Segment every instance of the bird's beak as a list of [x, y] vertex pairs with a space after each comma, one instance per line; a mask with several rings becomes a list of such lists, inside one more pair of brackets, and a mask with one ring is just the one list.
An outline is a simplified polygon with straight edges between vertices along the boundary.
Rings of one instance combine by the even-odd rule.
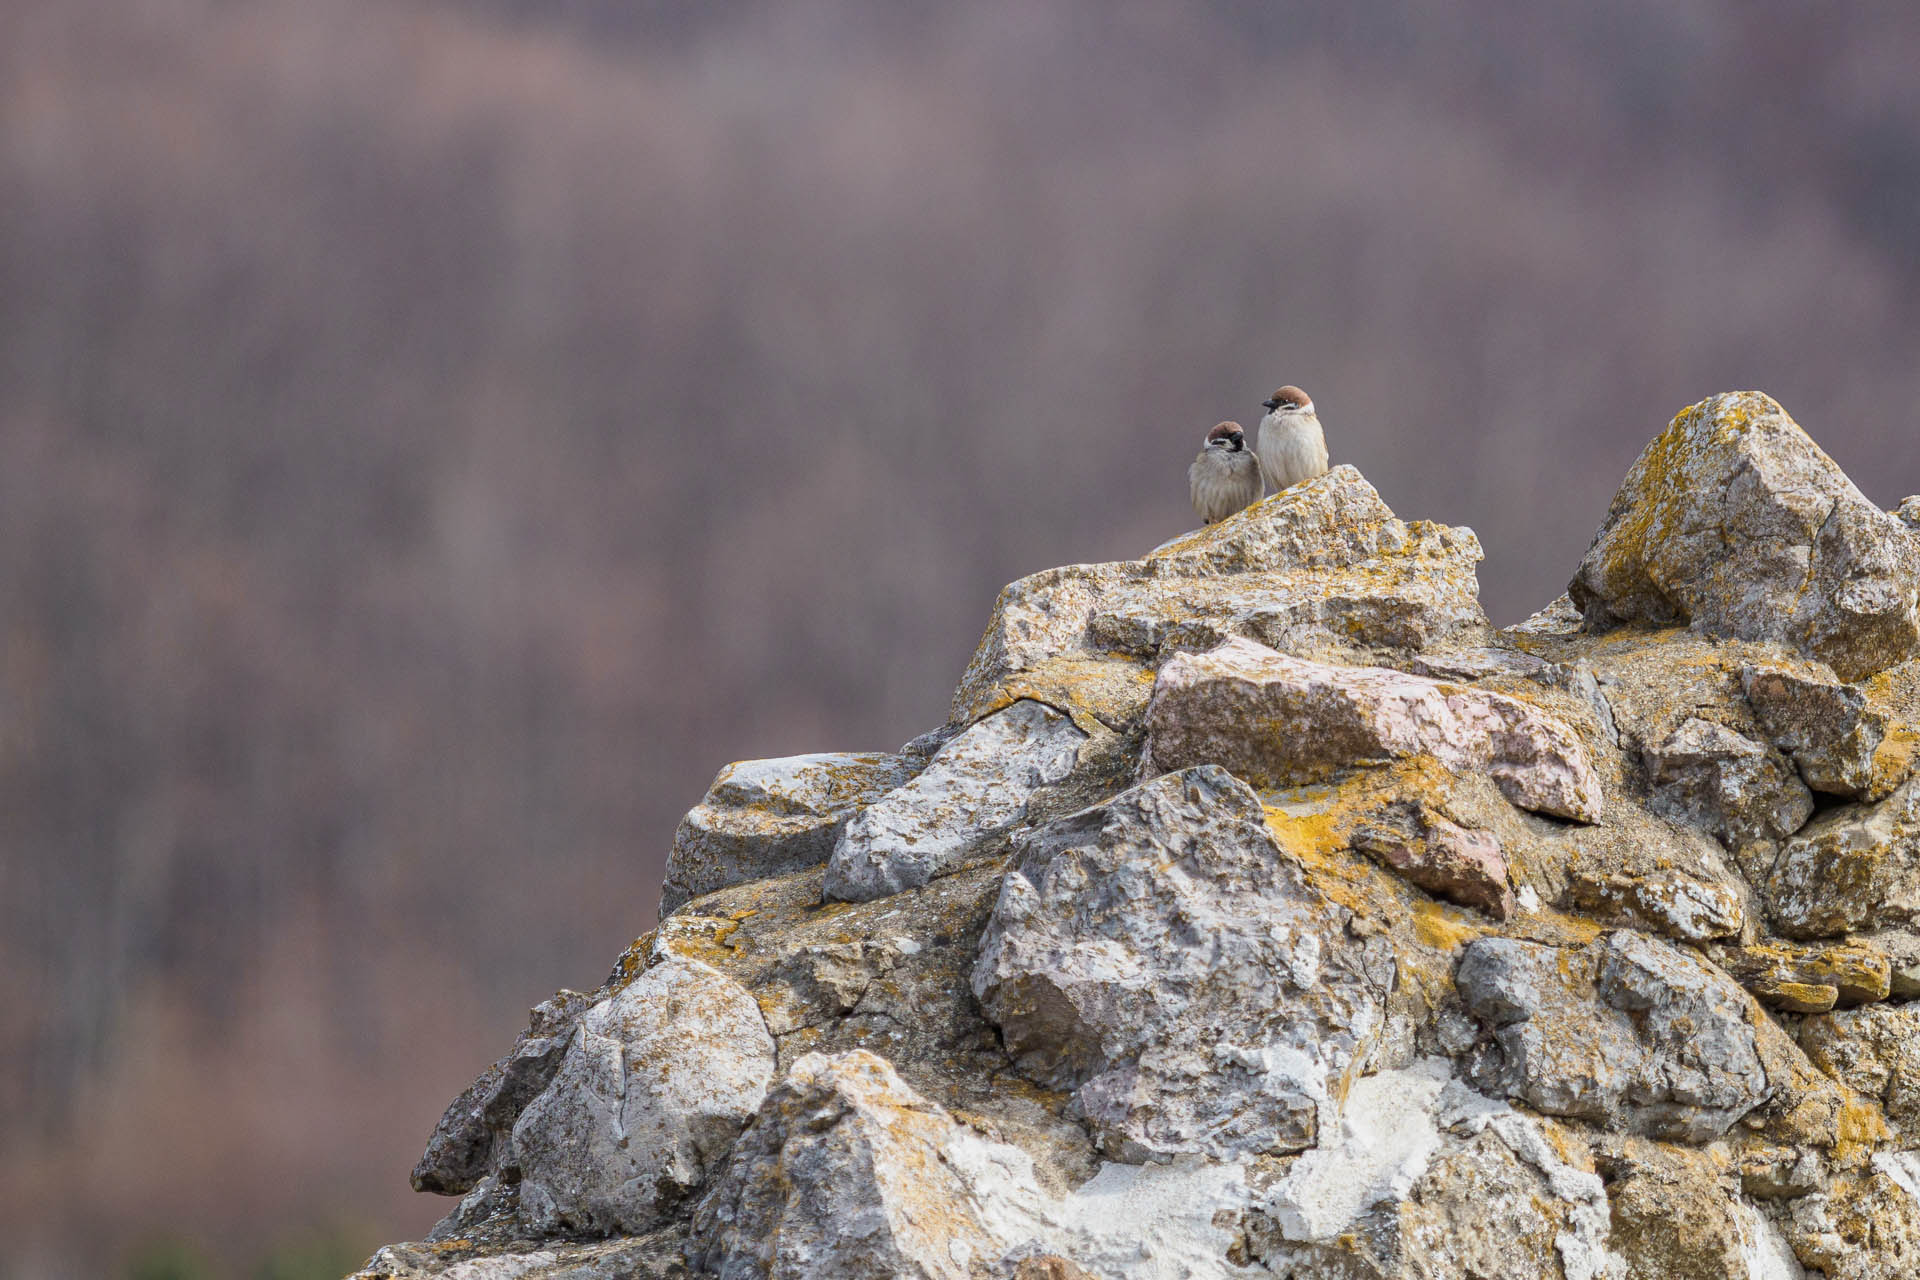
[[1232, 432], [1228, 437], [1234, 448], [1238, 450], [1242, 447], [1244, 438], [1243, 432]]
[[1270, 399], [1262, 403], [1266, 410], [1272, 411], [1278, 408], [1280, 402], [1276, 399]]

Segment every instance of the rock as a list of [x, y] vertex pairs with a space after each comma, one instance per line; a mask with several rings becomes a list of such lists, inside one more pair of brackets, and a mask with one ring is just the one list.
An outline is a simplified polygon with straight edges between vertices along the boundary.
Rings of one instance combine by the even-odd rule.
[[1460, 1280], [1496, 1276], [1556, 1276], [1594, 1280], [1614, 1274], [1606, 1193], [1576, 1132], [1524, 1117], [1506, 1105], [1481, 1097], [1423, 1064], [1357, 1081], [1338, 1138], [1294, 1162], [1259, 1209], [1242, 1217], [1239, 1256], [1275, 1275], [1300, 1278], [1367, 1277], [1373, 1280]]
[[1795, 1199], [1781, 1225], [1797, 1261], [1823, 1280], [1908, 1280], [1920, 1272], [1920, 1154], [1907, 1152], [1876, 1154], [1866, 1168], [1836, 1172], [1821, 1191]]
[[1012, 1273], [1011, 1280], [1100, 1280], [1092, 1272], [1067, 1259], [1052, 1254], [1030, 1257], [1019, 1262]]
[[1745, 926], [1745, 908], [1740, 894], [1727, 884], [1712, 882], [1674, 869], [1639, 874], [1575, 872], [1570, 876], [1569, 901], [1577, 909], [1611, 923], [1629, 926], [1686, 942], [1701, 942], [1738, 935]]
[[1498, 841], [1491, 832], [1466, 828], [1414, 804], [1354, 832], [1353, 847], [1369, 854], [1427, 892], [1465, 906], [1482, 910], [1497, 920], [1506, 920], [1514, 910], [1514, 897], [1508, 883], [1507, 865]]
[[347, 1280], [629, 1280], [685, 1280], [689, 1275], [681, 1259], [681, 1232], [661, 1231], [644, 1236], [589, 1242], [554, 1241], [530, 1246], [526, 1241], [499, 1251], [466, 1239], [423, 1245], [385, 1246]]
[[1920, 531], [1920, 495], [1906, 497], [1892, 512], [1895, 516], [1910, 527]]
[[775, 1049], [755, 1002], [739, 985], [705, 964], [671, 959], [649, 970], [617, 994], [582, 1013], [551, 1085], [523, 1109], [512, 1131], [512, 1164], [518, 1171], [519, 1215], [539, 1234], [637, 1232], [658, 1224], [724, 1154], [759, 1105], [774, 1077]]
[[1783, 848], [1764, 887], [1768, 910], [1780, 932], [1791, 938], [1826, 937], [1920, 920], [1920, 779], [1910, 780], [1880, 803], [1843, 806], [1821, 814]]
[[1814, 1065], [1860, 1094], [1880, 1104], [1890, 1124], [1910, 1143], [1920, 1142], [1920, 1004], [1872, 1005], [1809, 1017], [1801, 1027], [1800, 1040]]
[[1691, 717], [1660, 744], [1643, 752], [1651, 795], [1649, 807], [1657, 813], [1704, 827], [1732, 849], [1760, 840], [1780, 840], [1798, 831], [1814, 810], [1810, 792], [1779, 752], [1716, 723]]
[[1605, 1175], [1611, 1208], [1611, 1245], [1627, 1265], [1623, 1275], [1671, 1280], [1718, 1280], [1755, 1275], [1748, 1262], [1762, 1220], [1739, 1213], [1737, 1201], [1725, 1192], [1720, 1168], [1708, 1153], [1632, 1140], [1607, 1144], [1616, 1148], [1597, 1156]]
[[870, 900], [921, 886], [958, 865], [984, 841], [1021, 820], [1035, 791], [1064, 781], [1072, 771], [1087, 735], [1057, 710], [1023, 699], [975, 724], [943, 746], [918, 777], [875, 801], [848, 823], [828, 862], [823, 892], [830, 898], [848, 901]]
[[968, 1280], [976, 1263], [988, 1264], [1042, 1230], [1044, 1203], [1027, 1156], [1013, 1148], [983, 1140], [903, 1083], [885, 1060], [863, 1050], [834, 1057], [811, 1053], [796, 1061], [737, 1144], [725, 1172], [703, 1196], [695, 1212], [692, 1260], [697, 1270], [730, 1280], [893, 1280]]
[[1891, 964], [1886, 956], [1872, 947], [1857, 945], [1805, 948], [1782, 944], [1711, 948], [1708, 954], [1763, 1003], [1792, 1012], [1823, 1012], [1838, 1003], [1850, 1006], [1887, 999], [1891, 988]]
[[1569, 587], [1570, 597], [1596, 632], [1628, 622], [1690, 625], [1709, 634], [1776, 642], [1830, 665], [1845, 681], [1861, 679], [1920, 653], [1920, 554], [1909, 526], [1873, 505], [1772, 399], [1755, 391], [1715, 396], [1682, 412], [1633, 465]]
[[1384, 669], [1334, 666], [1291, 657], [1246, 640], [1231, 640], [1208, 654], [1180, 654], [1162, 667], [1148, 711], [1143, 775], [1215, 762], [1259, 786], [1286, 786], [1321, 781], [1345, 768], [1426, 753], [1452, 770], [1485, 772], [1515, 806], [1584, 821], [1597, 821], [1602, 807], [1601, 786], [1579, 737], [1559, 721], [1509, 696]]
[[1392, 966], [1343, 931], [1345, 913], [1308, 887], [1296, 867], [1280, 856], [1255, 793], [1217, 766], [1202, 766], [1156, 779], [1097, 807], [1055, 822], [1024, 837], [983, 938], [973, 988], [1023, 1073], [1051, 1088], [1066, 1090], [1109, 1156], [1133, 1162], [1195, 1152], [1217, 1158], [1303, 1149], [1313, 1145], [1322, 1110], [1346, 1092], [1376, 1034]]
[[1875, 781], [1874, 755], [1887, 734], [1885, 717], [1869, 708], [1866, 698], [1857, 688], [1838, 682], [1811, 662], [1797, 666], [1746, 667], [1742, 680], [1748, 700], [1775, 746], [1789, 753], [1806, 784], [1814, 790], [1834, 795], [1880, 799], [1890, 790], [1890, 780]]
[[1493, 1028], [1489, 1051], [1476, 1067], [1476, 1081], [1546, 1112], [1669, 1140], [1698, 1143], [1712, 1139], [1771, 1097], [1774, 1090], [1758, 1053], [1747, 994], [1706, 961], [1665, 943], [1623, 930], [1579, 949], [1561, 949], [1508, 938], [1479, 938], [1465, 947], [1455, 980], [1469, 1010]]
[[530, 1028], [519, 1036], [508, 1054], [491, 1066], [445, 1110], [410, 1178], [414, 1190], [452, 1196], [469, 1192], [491, 1169], [497, 1144], [511, 1129], [523, 1107], [548, 1086], [571, 1039], [575, 1021], [590, 1003], [588, 996], [565, 989], [530, 1011]]
[[1092, 658], [1121, 654], [1149, 662], [1169, 650], [1211, 648], [1230, 634], [1289, 649], [1350, 653], [1377, 647], [1405, 650], [1478, 642], [1487, 633], [1473, 569], [1482, 552], [1471, 531], [1396, 519], [1369, 484], [1351, 466], [1341, 466], [1212, 526], [1175, 540], [1141, 560], [1051, 569], [1006, 586], [954, 698], [955, 719], [980, 703], [983, 692], [1061, 656]]
[[737, 883], [781, 875], [826, 861], [849, 821], [858, 811], [909, 780], [915, 762], [908, 757], [873, 753], [832, 753], [740, 762], [722, 768], [704, 798], [679, 824], [669, 856], [661, 902], [661, 916], [670, 915], [691, 899]]

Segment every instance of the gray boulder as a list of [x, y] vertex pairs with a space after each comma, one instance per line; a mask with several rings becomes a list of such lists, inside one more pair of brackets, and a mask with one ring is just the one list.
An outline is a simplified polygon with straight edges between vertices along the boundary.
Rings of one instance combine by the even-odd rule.
[[1920, 779], [1911, 779], [1881, 802], [1842, 806], [1819, 815], [1781, 851], [1763, 888], [1769, 911], [1780, 932], [1794, 938], [1830, 937], [1863, 929], [1920, 922]]
[[1469, 1010], [1492, 1028], [1491, 1044], [1475, 1068], [1478, 1083], [1544, 1111], [1668, 1140], [1698, 1143], [1717, 1137], [1774, 1093], [1756, 1044], [1751, 999], [1728, 976], [1691, 952], [1624, 930], [1581, 948], [1562, 949], [1510, 938], [1483, 938], [1467, 944], [1455, 980]]
[[1346, 935], [1346, 912], [1308, 886], [1295, 864], [1280, 855], [1252, 789], [1215, 765], [1157, 778], [1102, 805], [1056, 821], [1024, 838], [981, 942], [972, 987], [1023, 1072], [1050, 1087], [1074, 1093], [1074, 1106], [1111, 1158], [1134, 1162], [1196, 1152], [1219, 1158], [1300, 1150], [1314, 1145], [1323, 1110], [1336, 1108], [1379, 1033], [1392, 968], [1391, 957]]
[[1600, 530], [1569, 586], [1569, 594], [1594, 631], [1629, 622], [1690, 625], [1710, 634], [1776, 642], [1826, 663], [1845, 680], [1858, 680], [1920, 653], [1920, 546], [1911, 527], [1869, 502], [1773, 399], [1755, 391], [1717, 395], [1682, 412], [1644, 451], [1617, 492]]
[[1704, 828], [1733, 850], [1758, 840], [1781, 840], [1801, 828], [1815, 808], [1810, 791], [1779, 751], [1713, 721], [1690, 717], [1661, 742], [1642, 750], [1650, 793], [1649, 808], [1656, 813]]
[[667, 917], [691, 899], [739, 883], [786, 874], [827, 861], [849, 821], [861, 809], [910, 779], [917, 761], [910, 757], [876, 753], [824, 753], [733, 763], [720, 771], [702, 801], [678, 825], [666, 869], [659, 914]]
[[1023, 700], [978, 722], [945, 744], [918, 777], [874, 802], [850, 822], [833, 849], [822, 886], [826, 898], [863, 902], [916, 888], [957, 867], [986, 840], [1024, 819], [1033, 793], [1069, 778], [1087, 735], [1065, 715], [1037, 701]]
[[651, 969], [613, 996], [582, 1013], [549, 1088], [523, 1109], [512, 1131], [512, 1166], [518, 1170], [519, 1215], [535, 1234], [637, 1232], [654, 1226], [702, 1181], [761, 1103], [774, 1077], [775, 1048], [755, 1001], [739, 984], [701, 963], [669, 958]]

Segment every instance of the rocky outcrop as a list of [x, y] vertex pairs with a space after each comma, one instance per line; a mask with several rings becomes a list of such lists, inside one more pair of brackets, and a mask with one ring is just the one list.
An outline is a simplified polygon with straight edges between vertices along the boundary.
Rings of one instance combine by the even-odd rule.
[[363, 1279], [530, 1280], [888, 1276], [977, 1280], [1454, 1280], [1490, 1276], [1905, 1280], [1920, 1268], [1920, 821], [1920, 690], [1910, 521], [1873, 510], [1770, 400], [1737, 394], [1689, 409], [1648, 449], [1622, 488], [1567, 597], [1499, 633], [1478, 613], [1472, 532], [1399, 519], [1345, 466], [1133, 560], [1046, 571], [1007, 587], [942, 726], [892, 755], [811, 756], [730, 766], [676, 834], [660, 923], [628, 947], [598, 990], [558, 993], [443, 1115], [414, 1174], [416, 1188], [464, 1197], [425, 1242], [381, 1249]]
[[1858, 680], [1920, 654], [1920, 549], [1909, 526], [1870, 503], [1773, 399], [1755, 391], [1719, 395], [1683, 411], [1634, 463], [1568, 590], [1590, 628], [1603, 629], [1623, 623], [1689, 624], [1709, 634], [1772, 642], [1826, 663], [1845, 680]]

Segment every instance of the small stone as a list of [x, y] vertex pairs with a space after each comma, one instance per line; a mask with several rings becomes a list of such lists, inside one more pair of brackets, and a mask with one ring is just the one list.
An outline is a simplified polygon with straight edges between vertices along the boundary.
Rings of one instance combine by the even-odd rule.
[[1808, 787], [1827, 794], [1874, 799], [1884, 798], [1893, 780], [1875, 778], [1875, 755], [1887, 732], [1885, 716], [1870, 708], [1864, 693], [1829, 676], [1816, 664], [1747, 666], [1741, 676], [1748, 701], [1775, 746], [1789, 753]]
[[1920, 779], [1910, 779], [1879, 803], [1847, 805], [1820, 814], [1783, 848], [1763, 887], [1769, 911], [1781, 933], [1794, 938], [1832, 937], [1865, 929], [1920, 922]]
[[1745, 925], [1745, 910], [1740, 894], [1729, 885], [1711, 882], [1677, 871], [1656, 871], [1638, 875], [1624, 873], [1602, 874], [1577, 869], [1570, 877], [1569, 902], [1577, 909], [1614, 923], [1640, 928], [1685, 942], [1702, 942], [1739, 934]]
[[829, 859], [822, 890], [830, 900], [865, 901], [916, 888], [957, 867], [986, 840], [1025, 818], [1029, 799], [1041, 788], [1062, 782], [1072, 773], [1086, 735], [1063, 714], [1038, 702], [1023, 699], [977, 723], [945, 744], [915, 779], [875, 801], [847, 825]]
[[[1791, 1012], [1823, 1012], [1837, 1003], [1846, 1006], [1885, 1000], [1891, 992], [1891, 965], [1886, 956], [1870, 946], [1856, 945], [1804, 948], [1782, 943], [1747, 947], [1720, 947], [1709, 954], [1763, 1002]], [[1834, 993], [1820, 1009], [1798, 1007], [1809, 1001], [1800, 988]]]
[[1704, 827], [1731, 849], [1759, 840], [1780, 840], [1796, 832], [1813, 812], [1812, 795], [1779, 751], [1712, 722], [1691, 717], [1660, 744], [1643, 750], [1651, 793], [1649, 806], [1654, 812]]
[[1514, 897], [1508, 883], [1508, 869], [1498, 841], [1491, 832], [1466, 828], [1417, 806], [1399, 822], [1363, 827], [1352, 835], [1353, 846], [1382, 862], [1412, 883], [1438, 897], [1486, 912], [1494, 919], [1505, 921], [1514, 911]]
[[1803, 1014], [1825, 1013], [1835, 1007], [1838, 997], [1838, 989], [1830, 985], [1806, 983], [1776, 978], [1757, 978], [1743, 985], [1763, 1003], [1785, 1012]]
[[1162, 667], [1149, 708], [1143, 775], [1213, 762], [1259, 786], [1288, 786], [1324, 781], [1338, 770], [1426, 753], [1455, 772], [1476, 771], [1488, 775], [1515, 806], [1583, 821], [1597, 821], [1603, 805], [1599, 780], [1578, 735], [1554, 718], [1514, 698], [1470, 686], [1449, 684], [1388, 669], [1334, 666], [1284, 655], [1250, 641], [1235, 639], [1206, 654], [1181, 654]]

